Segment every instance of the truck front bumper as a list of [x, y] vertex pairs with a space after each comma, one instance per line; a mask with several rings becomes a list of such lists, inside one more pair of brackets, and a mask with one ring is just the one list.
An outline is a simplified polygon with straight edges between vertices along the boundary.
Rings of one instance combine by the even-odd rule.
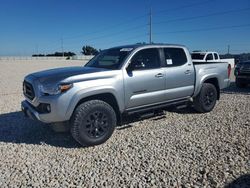
[[57, 113], [59, 112], [53, 109], [53, 112], [41, 112], [41, 110], [31, 104], [26, 100], [21, 102], [21, 109], [25, 116], [31, 119], [40, 121], [44, 123], [53, 123], [66, 121], [68, 119], [64, 119], [60, 114]]
[[29, 117], [30, 119], [42, 121], [39, 114], [34, 108], [35, 107], [33, 107], [26, 101], [22, 101], [21, 105], [21, 109], [25, 116], [25, 117]]

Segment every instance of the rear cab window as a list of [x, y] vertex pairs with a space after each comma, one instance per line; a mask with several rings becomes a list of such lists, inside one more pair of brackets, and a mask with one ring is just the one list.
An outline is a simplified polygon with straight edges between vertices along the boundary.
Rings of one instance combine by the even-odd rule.
[[216, 60], [220, 59], [219, 58], [217, 53], [214, 53], [214, 59]]
[[183, 48], [173, 47], [166, 47], [168, 48], [163, 48], [164, 54], [164, 61], [165, 59], [164, 63], [166, 67], [171, 67], [180, 66], [186, 64], [188, 60], [187, 59], [186, 53], [185, 52]]

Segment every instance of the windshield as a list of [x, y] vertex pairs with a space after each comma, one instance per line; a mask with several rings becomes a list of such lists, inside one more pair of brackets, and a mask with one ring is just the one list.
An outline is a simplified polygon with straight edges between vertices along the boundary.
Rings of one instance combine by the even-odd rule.
[[194, 53], [190, 56], [192, 56], [192, 59], [203, 60], [205, 55], [205, 54], [198, 53]]
[[102, 68], [114, 70], [120, 69], [123, 63], [123, 62], [128, 55], [133, 49], [131, 48], [114, 48], [110, 49], [102, 51], [85, 65], [85, 67], [89, 67]]

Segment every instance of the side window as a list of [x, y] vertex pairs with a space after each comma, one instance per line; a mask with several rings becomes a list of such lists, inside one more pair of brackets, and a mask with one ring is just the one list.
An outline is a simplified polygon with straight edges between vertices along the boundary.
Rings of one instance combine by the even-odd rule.
[[215, 60], [218, 60], [218, 56], [217, 53], [214, 53], [214, 56]]
[[206, 60], [213, 60], [213, 55], [211, 53], [206, 56]]
[[185, 51], [181, 48], [164, 48], [165, 61], [165, 65], [166, 63], [167, 67], [178, 66], [185, 65], [183, 64], [187, 63], [187, 59]]
[[160, 68], [160, 61], [159, 52], [157, 48], [152, 48], [148, 49], [145, 49], [141, 50], [135, 54], [132, 58], [131, 63], [129, 66], [132, 67], [133, 70], [150, 69]]

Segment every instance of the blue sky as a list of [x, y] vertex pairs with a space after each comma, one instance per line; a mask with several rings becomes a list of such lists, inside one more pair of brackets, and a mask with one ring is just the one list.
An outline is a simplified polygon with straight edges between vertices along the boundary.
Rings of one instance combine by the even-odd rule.
[[65, 51], [72, 51], [79, 54], [83, 45], [91, 45], [99, 49], [102, 49], [124, 44], [130, 44], [138, 42], [148, 42], [148, 14], [151, 6], [152, 10], [153, 36], [153, 41], [157, 43], [171, 43], [184, 44], [191, 50], [214, 50], [224, 54], [227, 50], [227, 45], [230, 45], [230, 53], [250, 52], [250, 0], [187, 0], [189, 1], [178, 0], [172, 1], [168, 0], [116, 0], [95, 1], [87, 0], [1, 0], [0, 11], [0, 55], [15, 55], [19, 56], [24, 55], [30, 55], [36, 53], [51, 53], [57, 51], [61, 51], [62, 42]]

